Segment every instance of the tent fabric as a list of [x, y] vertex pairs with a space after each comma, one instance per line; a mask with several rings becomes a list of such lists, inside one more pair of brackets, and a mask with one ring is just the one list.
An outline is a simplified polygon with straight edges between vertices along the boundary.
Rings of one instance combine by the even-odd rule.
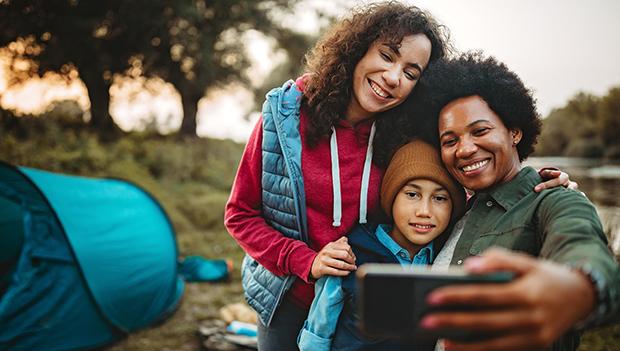
[[126, 182], [113, 179], [93, 179], [60, 175], [32, 169], [22, 168], [23, 172], [36, 184], [53, 206], [84, 274], [86, 282], [106, 317], [116, 326], [125, 331], [131, 331], [148, 325], [158, 318], [165, 306], [177, 303], [178, 293], [176, 265], [177, 255], [173, 229], [159, 206], [144, 191]]
[[173, 229], [166, 215], [155, 199], [133, 184], [116, 179], [95, 179], [63, 175], [27, 168], [19, 168], [0, 162], [0, 275], [0, 350], [60, 350], [89, 349], [116, 341], [126, 333], [155, 323], [170, 315], [176, 308], [182, 296], [184, 283], [177, 271], [177, 248]]

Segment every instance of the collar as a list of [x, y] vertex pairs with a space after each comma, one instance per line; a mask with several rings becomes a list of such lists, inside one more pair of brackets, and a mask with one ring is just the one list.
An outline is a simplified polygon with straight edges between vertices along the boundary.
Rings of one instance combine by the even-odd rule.
[[378, 239], [376, 235], [377, 228], [376, 224], [369, 223], [367, 224], [359, 224], [348, 236], [348, 242], [356, 253], [365, 252], [371, 252], [375, 255], [382, 257], [382, 258], [376, 262], [393, 263], [398, 263], [396, 258]]
[[536, 170], [531, 167], [527, 166], [522, 168], [514, 178], [508, 182], [501, 184], [487, 192], [481, 192], [481, 195], [485, 193], [496, 201], [495, 202], [507, 211], [509, 210], [524, 197], [532, 193], [535, 185], [541, 182], [542, 179], [536, 171]]
[[432, 262], [434, 254], [433, 245], [433, 240], [428, 244], [419, 250], [417, 254], [412, 258], [410, 257], [409, 252], [393, 240], [389, 234], [392, 228], [391, 225], [382, 224], [377, 226], [375, 234], [380, 243], [390, 251], [394, 256], [402, 258], [415, 263], [427, 264]]

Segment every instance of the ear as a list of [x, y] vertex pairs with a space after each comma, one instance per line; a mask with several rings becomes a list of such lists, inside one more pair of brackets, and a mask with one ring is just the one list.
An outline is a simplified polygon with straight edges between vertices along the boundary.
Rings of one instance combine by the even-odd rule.
[[512, 144], [516, 146], [520, 141], [522, 138], [523, 134], [521, 129], [511, 129], [510, 132], [512, 139]]

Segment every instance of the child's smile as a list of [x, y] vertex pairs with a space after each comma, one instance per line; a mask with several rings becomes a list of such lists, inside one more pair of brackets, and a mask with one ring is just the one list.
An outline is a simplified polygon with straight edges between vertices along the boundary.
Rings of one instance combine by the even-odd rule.
[[447, 227], [451, 218], [452, 204], [449, 193], [446, 189], [436, 182], [425, 179], [414, 179], [405, 184], [396, 195], [393, 205], [392, 211], [394, 226], [390, 235], [397, 243], [408, 250], [413, 257], [418, 250], [429, 243], [442, 233]]

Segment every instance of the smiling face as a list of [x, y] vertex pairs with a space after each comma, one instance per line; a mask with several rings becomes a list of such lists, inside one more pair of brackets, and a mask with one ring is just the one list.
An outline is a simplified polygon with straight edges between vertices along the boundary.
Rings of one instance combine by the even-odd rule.
[[518, 174], [521, 165], [516, 147], [522, 136], [521, 130], [507, 128], [499, 117], [480, 96], [469, 96], [452, 101], [441, 110], [439, 116], [439, 131], [442, 159], [447, 169], [464, 187], [476, 191], [487, 189], [510, 180]]
[[346, 119], [354, 124], [369, 118], [380, 112], [388, 110], [404, 102], [418, 81], [423, 71], [428, 64], [431, 52], [431, 41], [423, 34], [404, 36], [399, 46], [392, 45], [380, 39], [374, 42], [356, 66], [353, 75], [353, 93], [346, 114]]
[[449, 224], [452, 208], [452, 202], [448, 191], [439, 184], [430, 180], [422, 179], [416, 179], [410, 181], [401, 188], [395, 198], [392, 209], [394, 225], [390, 235], [400, 246], [408, 250], [412, 257], [424, 246], [428, 244], [443, 232]]

